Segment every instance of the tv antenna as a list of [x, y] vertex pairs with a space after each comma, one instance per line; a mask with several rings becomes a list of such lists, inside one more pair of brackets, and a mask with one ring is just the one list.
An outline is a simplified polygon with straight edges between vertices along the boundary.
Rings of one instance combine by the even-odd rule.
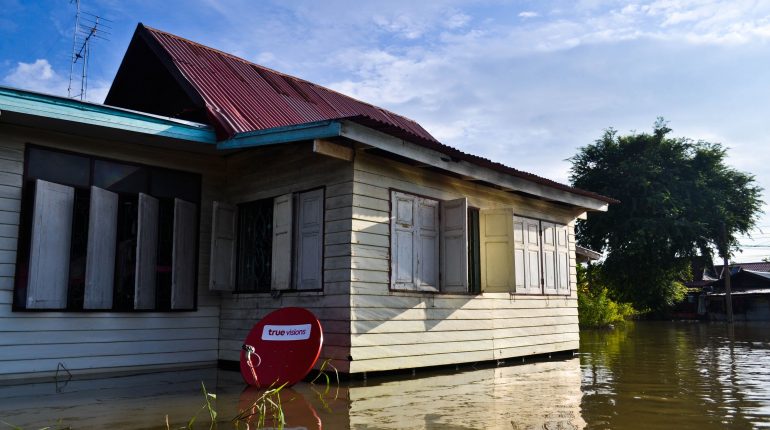
[[[68, 93], [68, 98], [79, 98], [81, 101], [86, 99], [88, 86], [88, 69], [90, 58], [91, 44], [95, 39], [109, 40], [105, 36], [110, 34], [103, 29], [110, 29], [109, 25], [105, 24], [113, 22], [96, 15], [81, 10], [80, 0], [71, 0], [71, 3], [75, 3], [76, 8], [75, 23], [73, 35], [73, 45], [70, 66]], [[73, 81], [80, 80], [80, 89], [76, 92], [73, 88]]]

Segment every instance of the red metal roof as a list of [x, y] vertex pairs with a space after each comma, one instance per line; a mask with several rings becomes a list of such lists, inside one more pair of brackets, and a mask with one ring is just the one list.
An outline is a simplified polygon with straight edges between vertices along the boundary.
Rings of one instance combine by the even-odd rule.
[[572, 187], [477, 156], [440, 143], [415, 121], [389, 111], [304, 80], [287, 75], [183, 38], [140, 24], [137, 31], [145, 30], [159, 44], [179, 71], [205, 102], [208, 114], [229, 138], [239, 133], [330, 120], [350, 120], [477, 165], [564, 191], [597, 199], [609, 203], [619, 203], [615, 199]]
[[145, 27], [168, 54], [173, 62], [187, 80], [203, 98], [210, 116], [215, 119], [230, 137], [238, 133], [327, 120], [352, 119], [360, 118], [394, 128], [418, 140], [437, 142], [429, 133], [413, 120], [360, 101], [307, 81], [287, 75], [162, 31]]

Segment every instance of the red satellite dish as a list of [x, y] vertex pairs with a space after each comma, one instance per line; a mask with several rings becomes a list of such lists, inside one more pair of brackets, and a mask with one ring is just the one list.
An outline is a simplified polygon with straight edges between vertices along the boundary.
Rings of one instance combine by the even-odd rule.
[[240, 357], [240, 367], [242, 376], [247, 384], [265, 388], [285, 385], [290, 386], [303, 379], [313, 367], [319, 357], [323, 338], [322, 327], [317, 318], [309, 311], [303, 308], [289, 307], [273, 311], [262, 319], [251, 329], [244, 342]]

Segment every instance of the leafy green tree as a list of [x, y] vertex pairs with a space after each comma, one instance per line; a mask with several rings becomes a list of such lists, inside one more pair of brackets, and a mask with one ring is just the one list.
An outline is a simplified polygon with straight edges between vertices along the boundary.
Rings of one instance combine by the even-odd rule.
[[[571, 181], [574, 186], [607, 195], [621, 201], [604, 213], [595, 213], [577, 224], [578, 242], [583, 246], [606, 252], [608, 256], [602, 265], [603, 277], [614, 299], [632, 302], [637, 309], [659, 310], [681, 298], [685, 290], [680, 281], [690, 275], [688, 257], [699, 255], [711, 258], [714, 250], [730, 255], [738, 248], [737, 235], [748, 233], [757, 220], [761, 206], [761, 188], [757, 186], [752, 175], [728, 167], [725, 163], [726, 149], [719, 144], [667, 136], [672, 131], [662, 118], [657, 119], [652, 134], [634, 132], [623, 137], [610, 128], [595, 143], [584, 147], [572, 158]], [[721, 241], [723, 226], [726, 231], [726, 243]]]

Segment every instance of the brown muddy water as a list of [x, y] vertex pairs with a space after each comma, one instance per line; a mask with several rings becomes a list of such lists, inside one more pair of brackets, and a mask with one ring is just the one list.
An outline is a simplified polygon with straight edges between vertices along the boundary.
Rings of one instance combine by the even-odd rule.
[[[454, 371], [420, 371], [409, 377], [371, 377], [365, 381], [349, 381], [338, 387], [300, 383], [281, 394], [287, 429], [555, 429], [592, 428], [627, 429], [706, 429], [770, 427], [770, 324], [737, 324], [731, 333], [725, 325], [697, 323], [656, 323], [644, 322], [609, 331], [582, 331], [580, 354], [574, 358], [519, 364], [508, 363], [503, 367]], [[212, 369], [95, 379], [0, 386], [0, 419], [26, 430], [58, 425], [79, 429], [164, 429], [167, 415], [172, 429], [183, 425], [199, 411], [204, 401], [199, 388], [202, 380], [210, 392], [217, 393], [218, 429], [255, 429], [255, 425], [235, 425], [228, 420], [253, 402], [257, 393], [244, 389], [238, 373]], [[194, 428], [209, 429], [208, 412], [201, 412]]]

